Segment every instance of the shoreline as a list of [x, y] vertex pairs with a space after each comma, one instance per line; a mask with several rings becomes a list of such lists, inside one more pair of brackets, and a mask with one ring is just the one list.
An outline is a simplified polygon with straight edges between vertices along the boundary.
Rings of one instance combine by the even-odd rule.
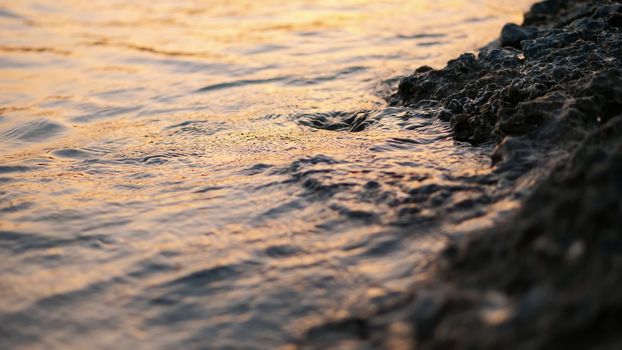
[[503, 28], [499, 39], [480, 50], [479, 55], [463, 54], [439, 71], [423, 66], [401, 81], [397, 92], [391, 99], [391, 106], [430, 107], [438, 110], [436, 117], [450, 124], [456, 140], [474, 144], [491, 143], [496, 145], [491, 158], [496, 171], [515, 183], [529, 176], [542, 176], [514, 215], [491, 228], [459, 239], [449, 246], [438, 260], [434, 275], [429, 280], [417, 284], [410, 293], [366, 313], [327, 323], [310, 330], [299, 344], [301, 348], [392, 348], [449, 349], [528, 349], [575, 348], [622, 349], [622, 325], [618, 316], [622, 310], [622, 212], [622, 47], [622, 1], [547, 0], [535, 4], [526, 15], [523, 25], [507, 24]]

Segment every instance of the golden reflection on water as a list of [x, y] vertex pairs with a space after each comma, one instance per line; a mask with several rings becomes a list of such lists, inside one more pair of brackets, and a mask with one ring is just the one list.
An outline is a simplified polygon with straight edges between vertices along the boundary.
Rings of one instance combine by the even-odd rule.
[[[194, 1], [26, 0], [0, 4], [0, 280], [0, 319], [17, 327], [7, 344], [89, 347], [191, 347], [195, 338], [208, 335], [222, 346], [280, 346], [290, 333], [306, 329], [331, 314], [341, 314], [370, 299], [407, 287], [418, 276], [425, 276], [428, 264], [445, 242], [445, 235], [488, 225], [498, 213], [513, 209], [514, 200], [499, 201], [484, 214], [463, 219], [444, 207], [417, 207], [410, 201], [412, 191], [425, 187], [466, 185], [455, 179], [489, 173], [487, 151], [453, 143], [445, 124], [399, 109], [385, 111], [385, 98], [396, 82], [386, 80], [425, 64], [438, 67], [464, 50], [473, 50], [496, 37], [503, 22], [518, 21], [530, 1], [441, 0], [437, 1], [301, 1]], [[303, 126], [302, 120], [322, 121], [334, 112], [380, 111], [381, 118], [364, 132], [330, 131]], [[403, 212], [419, 209], [414, 219], [439, 223], [403, 231]], [[450, 194], [454, 204], [482, 195], [476, 189]], [[199, 284], [191, 278], [197, 271], [210, 283]], [[39, 337], [19, 332], [22, 322]], [[247, 334], [242, 340], [232, 330]], [[149, 340], [137, 346], [136, 339]]]

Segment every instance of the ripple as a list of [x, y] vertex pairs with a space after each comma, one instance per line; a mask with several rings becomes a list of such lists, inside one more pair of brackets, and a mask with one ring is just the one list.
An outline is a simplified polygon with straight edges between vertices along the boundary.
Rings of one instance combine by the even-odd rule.
[[102, 153], [86, 149], [65, 148], [63, 149], [59, 149], [52, 152], [53, 155], [60, 158], [77, 159], [82, 159], [80, 160], [86, 159], [93, 158], [102, 154]]
[[336, 111], [332, 112], [321, 112], [309, 114], [294, 115], [292, 118], [302, 125], [307, 126], [312, 128], [335, 131], [349, 130], [359, 114], [364, 118], [365, 112], [345, 112]]
[[298, 247], [290, 245], [274, 245], [265, 249], [264, 253], [268, 256], [272, 258], [285, 258], [300, 254], [303, 251]]
[[433, 124], [428, 113], [423, 111], [417, 114], [410, 110], [400, 107], [388, 107], [377, 110], [366, 110], [351, 112], [334, 111], [330, 112], [319, 112], [307, 114], [300, 114], [291, 116], [290, 119], [295, 121], [302, 125], [313, 128], [318, 129], [334, 131], [340, 131], [359, 132], [367, 130], [372, 127], [383, 130], [412, 130]]
[[331, 81], [335, 81], [346, 76], [351, 75], [365, 71], [369, 68], [361, 66], [351, 66], [343, 69], [333, 74], [320, 76], [315, 77], [306, 79], [302, 78], [291, 78], [287, 80], [287, 85], [296, 86], [305, 86], [314, 85], [319, 83]]
[[249, 55], [254, 55], [267, 53], [271, 53], [277, 51], [283, 50], [288, 48], [287, 46], [270, 44], [266, 44], [268, 45], [259, 45], [253, 49], [244, 51], [244, 54]]
[[166, 294], [173, 295], [178, 295], [186, 297], [194, 295], [201, 295], [209, 294], [217, 289], [221, 289], [227, 286], [222, 282], [238, 279], [244, 271], [243, 265], [234, 264], [230, 265], [221, 265], [208, 268], [193, 272], [166, 283], [161, 284], [159, 288], [166, 290]]
[[37, 119], [6, 130], [0, 133], [0, 141], [7, 142], [15, 141], [32, 142], [39, 142], [44, 141], [63, 133], [66, 129], [63, 125], [46, 119]]
[[440, 38], [447, 37], [447, 34], [439, 33], [419, 33], [417, 34], [406, 35], [402, 34], [397, 35], [397, 38], [402, 39], [421, 39]]
[[272, 165], [260, 163], [256, 164], [249, 168], [242, 171], [245, 174], [251, 176], [260, 174], [273, 167], [272, 166]]
[[8, 18], [13, 19], [22, 19], [24, 18], [15, 13], [5, 9], [0, 9], [0, 17]]
[[163, 129], [171, 132], [175, 135], [183, 134], [192, 135], [212, 135], [218, 132], [223, 131], [228, 129], [229, 125], [224, 122], [219, 122], [204, 120], [190, 120], [172, 125]]
[[38, 169], [38, 167], [26, 166], [18, 165], [10, 166], [0, 165], [0, 174], [16, 173], [20, 173], [33, 171]]
[[68, 56], [72, 54], [72, 52], [51, 47], [35, 47], [13, 46], [0, 46], [0, 52], [8, 52], [31, 53], [52, 53], [58, 55], [64, 56]]
[[139, 106], [134, 106], [130, 107], [117, 107], [101, 108], [96, 111], [91, 113], [85, 114], [71, 118], [72, 122], [83, 123], [88, 123], [105, 119], [111, 118], [130, 113], [139, 111], [143, 108]]
[[417, 46], [424, 47], [431, 46], [435, 46], [444, 44], [447, 42], [441, 41], [426, 41], [428, 42], [423, 42], [417, 43]]
[[0, 213], [15, 213], [21, 211], [26, 210], [32, 207], [33, 207], [34, 203], [30, 202], [23, 202], [25, 203], [15, 204], [11, 204], [7, 206], [3, 207], [0, 208]]
[[205, 86], [195, 91], [195, 92], [200, 93], [204, 93], [209, 92], [226, 89], [241, 87], [252, 85], [266, 84], [271, 83], [277, 82], [284, 81], [288, 79], [288, 77], [273, 77], [275, 78], [257, 79], [245, 79], [227, 82], [214, 84]]
[[36, 250], [43, 250], [59, 248], [66, 248], [72, 245], [87, 245], [91, 247], [97, 246], [96, 242], [102, 242], [111, 241], [108, 237], [101, 235], [93, 235], [62, 238], [50, 237], [34, 233], [21, 232], [15, 231], [0, 231], [0, 249], [5, 249], [17, 254], [18, 253], [28, 252]]

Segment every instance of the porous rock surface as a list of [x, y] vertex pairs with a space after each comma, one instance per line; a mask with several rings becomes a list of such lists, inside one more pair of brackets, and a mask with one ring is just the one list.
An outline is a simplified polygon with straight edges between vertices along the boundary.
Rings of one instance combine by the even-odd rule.
[[447, 67], [437, 70], [422, 66], [413, 75], [402, 80], [391, 103], [412, 106], [433, 105], [439, 110], [438, 117], [450, 121], [456, 139], [476, 143], [492, 140], [498, 142], [508, 136], [523, 135], [537, 130], [538, 137], [559, 140], [576, 140], [580, 132], [606, 121], [618, 113], [622, 105], [622, 91], [615, 86], [621, 86], [620, 61], [622, 49], [617, 18], [622, 15], [622, 8], [619, 3], [610, 1], [549, 1], [539, 3], [526, 15], [524, 26], [509, 24], [503, 28], [500, 40], [481, 50], [480, 55], [464, 54], [448, 63]]
[[622, 349], [622, 1], [547, 0], [534, 5], [521, 26], [510, 24], [504, 27], [499, 40], [482, 49], [478, 55], [464, 54], [439, 71], [424, 66], [401, 82], [391, 104], [438, 109], [437, 117], [450, 122], [455, 139], [475, 144], [491, 142], [498, 145], [491, 157], [498, 167], [510, 170], [523, 167], [530, 154], [555, 154], [535, 165], [550, 167], [514, 216], [488, 230], [467, 237], [450, 246], [439, 260], [435, 274], [430, 280], [416, 284], [410, 293], [366, 312], [322, 325], [309, 331], [300, 347], [319, 348], [514, 349]]

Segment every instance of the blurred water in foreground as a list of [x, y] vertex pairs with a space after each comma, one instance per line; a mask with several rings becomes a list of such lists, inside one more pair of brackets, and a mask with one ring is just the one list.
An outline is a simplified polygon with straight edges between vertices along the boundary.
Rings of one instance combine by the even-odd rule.
[[24, 0], [0, 2], [0, 347], [89, 348], [270, 348], [282, 345], [319, 322], [403, 291], [427, 266], [449, 236], [486, 225], [516, 204], [512, 199], [498, 200], [479, 184], [491, 179], [487, 147], [474, 148], [452, 141], [446, 124], [429, 117], [434, 112], [387, 108], [385, 100], [399, 77], [424, 64], [439, 67], [464, 50], [473, 50], [496, 37], [503, 22], [518, 21], [531, 0], [438, 0], [432, 1], [298, 0], [210, 1]]

